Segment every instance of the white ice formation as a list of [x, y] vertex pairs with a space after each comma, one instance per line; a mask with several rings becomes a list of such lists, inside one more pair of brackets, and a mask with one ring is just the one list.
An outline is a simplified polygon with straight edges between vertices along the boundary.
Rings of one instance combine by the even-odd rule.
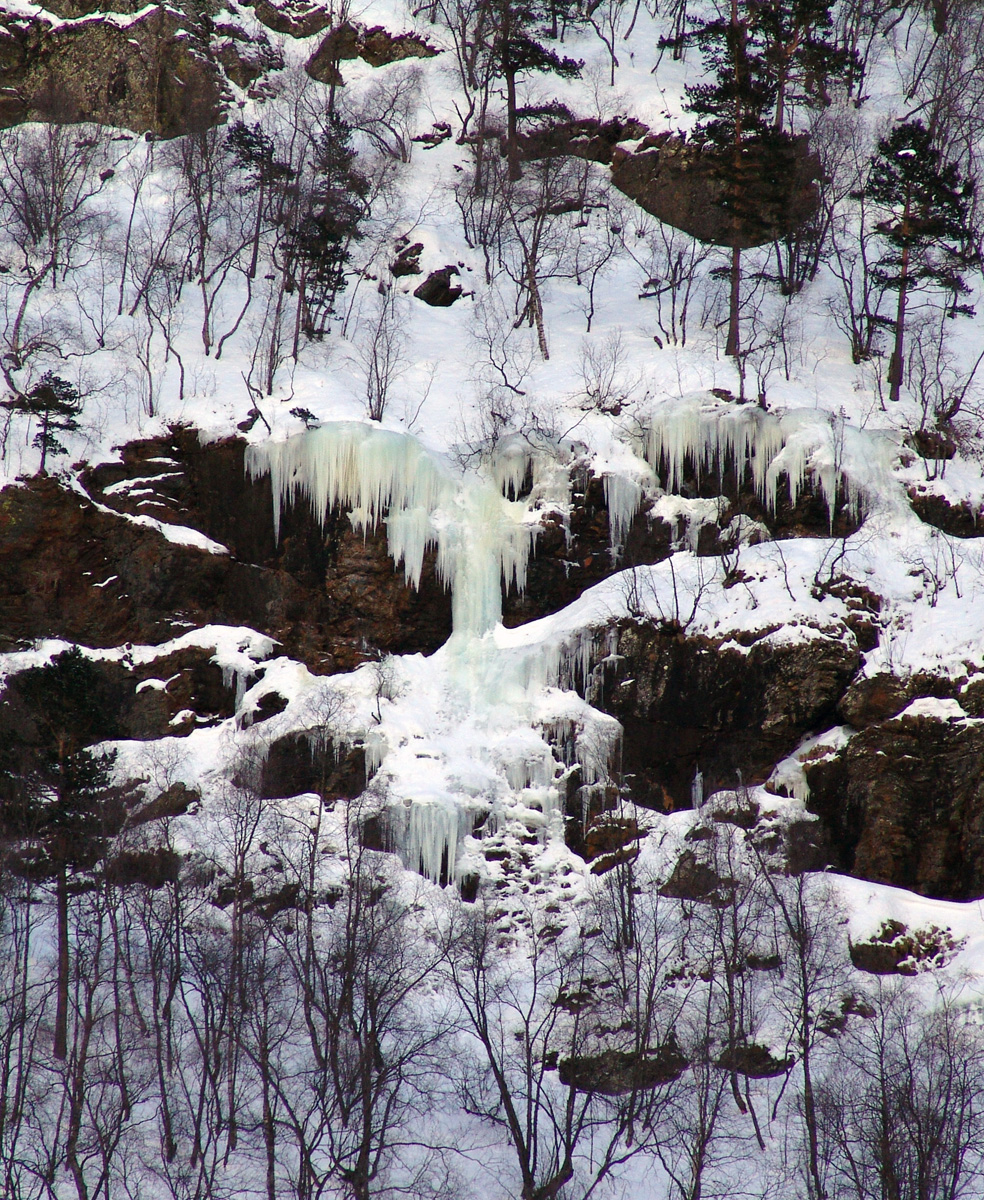
[[[413, 696], [412, 706], [373, 698], [368, 709], [375, 707], [364, 736], [367, 769], [376, 791], [388, 798], [385, 825], [406, 866], [441, 884], [461, 876], [463, 859], [475, 864], [473, 830], [494, 837], [516, 822], [562, 844], [565, 780], [576, 766], [582, 788], [608, 784], [618, 752], [621, 727], [568, 689], [575, 680], [586, 686], [598, 652], [597, 636], [587, 631], [568, 646], [503, 646], [497, 636], [503, 584], [523, 590], [536, 524], [528, 502], [514, 500], [531, 474], [539, 493], [560, 486], [551, 479], [551, 464], [520, 440], [505, 441], [483, 476], [460, 474], [413, 437], [360, 422], [332, 422], [289, 439], [250, 447], [246, 466], [252, 477], [270, 474], [277, 535], [284, 507], [304, 497], [323, 524], [333, 509], [347, 510], [354, 528], [365, 533], [385, 523], [389, 552], [411, 586], [419, 585], [426, 549], [436, 547], [438, 575], [452, 591], [453, 637], [432, 657], [410, 656], [392, 660], [392, 695]], [[349, 676], [352, 688], [372, 696], [372, 667]], [[634, 484], [626, 507], [638, 506], [640, 491]]]
[[832, 521], [838, 492], [843, 495], [853, 516], [899, 491], [891, 472], [897, 445], [891, 438], [849, 427], [841, 417], [823, 410], [799, 409], [778, 416], [752, 404], [736, 405], [701, 393], [660, 404], [642, 440], [642, 451], [649, 464], [660, 474], [667, 493], [680, 489], [688, 463], [699, 477], [735, 468], [741, 476], [747, 471], [756, 494], [768, 510], [775, 511], [781, 479], [786, 478], [791, 501], [794, 505], [809, 476], [821, 494]]
[[274, 525], [278, 538], [283, 509], [301, 497], [307, 498], [322, 525], [336, 506], [349, 512], [354, 529], [366, 533], [385, 521], [389, 551], [411, 587], [419, 587], [425, 552], [436, 546], [438, 576], [452, 591], [453, 630], [481, 634], [496, 625], [501, 615], [501, 585], [525, 588], [526, 568], [536, 529], [525, 504], [505, 499], [500, 488], [476, 475], [456, 476], [447, 464], [427, 451], [415, 437], [366, 423], [350, 421], [329, 423], [281, 442], [271, 441], [248, 447], [246, 466], [251, 477], [270, 475], [274, 502]]

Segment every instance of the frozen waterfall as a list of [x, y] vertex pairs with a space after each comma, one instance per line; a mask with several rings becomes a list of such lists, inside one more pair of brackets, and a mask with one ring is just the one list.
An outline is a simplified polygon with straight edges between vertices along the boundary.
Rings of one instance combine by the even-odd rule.
[[331, 422], [284, 440], [249, 446], [245, 465], [251, 478], [269, 474], [273, 493], [275, 531], [278, 537], [283, 509], [304, 496], [323, 525], [336, 506], [349, 511], [353, 527], [364, 533], [385, 522], [389, 552], [411, 586], [418, 587], [427, 548], [436, 548], [438, 576], [452, 591], [452, 615], [454, 632], [482, 634], [495, 626], [501, 616], [501, 584], [524, 590], [527, 564], [536, 530], [524, 503], [506, 499], [495, 483], [475, 475], [457, 476], [445, 462], [428, 452], [415, 437], [362, 422]]
[[642, 438], [642, 452], [655, 471], [660, 471], [667, 493], [679, 492], [688, 462], [699, 477], [734, 467], [740, 478], [747, 470], [757, 497], [771, 512], [776, 509], [780, 479], [786, 476], [791, 503], [795, 504], [809, 474], [822, 497], [832, 522], [839, 489], [856, 519], [863, 509], [898, 493], [892, 474], [892, 462], [898, 446], [890, 437], [849, 427], [840, 416], [821, 409], [799, 409], [777, 415], [752, 404], [737, 405], [701, 393], [661, 403]]

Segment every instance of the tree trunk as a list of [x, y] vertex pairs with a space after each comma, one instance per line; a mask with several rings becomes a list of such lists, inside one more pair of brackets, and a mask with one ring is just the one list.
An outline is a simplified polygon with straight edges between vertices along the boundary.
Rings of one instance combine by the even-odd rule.
[[903, 248], [899, 293], [894, 335], [894, 344], [889, 366], [888, 381], [890, 386], [889, 399], [893, 401], [899, 401], [903, 372], [904, 334], [908, 284], [909, 246]]
[[728, 330], [725, 352], [727, 356], [735, 357], [739, 354], [740, 346], [740, 294], [741, 272], [741, 250], [735, 246], [732, 250], [730, 273], [730, 284]]
[[507, 70], [505, 74], [507, 101], [507, 147], [508, 177], [511, 182], [518, 181], [521, 177], [518, 154], [517, 125], [516, 82], [514, 72]]
[[53, 1052], [56, 1058], [65, 1060], [67, 1055], [68, 994], [69, 990], [69, 943], [67, 877], [65, 866], [61, 866], [57, 877], [56, 892], [57, 926], [57, 968], [56, 1009]]

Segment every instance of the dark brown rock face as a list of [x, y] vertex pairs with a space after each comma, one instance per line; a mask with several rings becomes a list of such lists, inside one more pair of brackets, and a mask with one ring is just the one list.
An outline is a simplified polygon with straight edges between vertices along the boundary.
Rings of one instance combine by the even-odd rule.
[[743, 194], [754, 198], [754, 217], [737, 216], [726, 207], [728, 184], [724, 179], [725, 153], [710, 146], [689, 143], [680, 138], [663, 134], [644, 139], [637, 150], [630, 152], [616, 146], [612, 162], [612, 183], [654, 216], [704, 242], [743, 249], [765, 244], [788, 234], [816, 213], [818, 198], [815, 182], [821, 169], [805, 138], [794, 138], [778, 145], [750, 143], [741, 155], [741, 186]]
[[[204, 623], [243, 624], [278, 639], [286, 652], [320, 672], [350, 668], [379, 652], [431, 651], [444, 642], [450, 631], [450, 598], [435, 577], [433, 556], [427, 561], [420, 591], [409, 590], [389, 557], [383, 531], [364, 539], [353, 531], [345, 514], [332, 514], [322, 531], [304, 504], [285, 514], [280, 545], [274, 543], [269, 481], [247, 481], [243, 466], [244, 443], [236, 438], [202, 447], [192, 431], [178, 430], [168, 437], [128, 445], [122, 462], [91, 468], [82, 475], [93, 501], [63, 488], [52, 479], [39, 479], [0, 492], [0, 632], [7, 642], [54, 635], [95, 647], [161, 642]], [[157, 529], [123, 519], [120, 512], [189, 527], [228, 547], [226, 555], [168, 541]]]
[[40, 16], [27, 23], [11, 14], [0, 14], [0, 124], [10, 125], [32, 120], [66, 123], [93, 121], [169, 137], [219, 123], [226, 92], [222, 74], [208, 52], [207, 42], [193, 24], [172, 8], [156, 7], [129, 20], [116, 22], [97, 14], [70, 24], [55, 25]]
[[542, 517], [533, 557], [528, 565], [526, 590], [521, 596], [511, 592], [505, 599], [503, 621], [508, 626], [515, 626], [559, 610], [574, 600], [585, 590], [626, 566], [663, 561], [672, 551], [674, 537], [683, 536], [684, 529], [672, 529], [663, 521], [650, 521], [646, 513], [640, 513], [633, 522], [618, 560], [614, 559], [610, 546], [610, 529], [602, 479], [582, 473], [573, 479], [572, 504], [566, 526], [559, 514], [548, 512]]
[[841, 868], [862, 878], [903, 886], [930, 896], [963, 900], [984, 895], [984, 721], [951, 719], [905, 713], [862, 730], [835, 758], [807, 768], [812, 807], [826, 823]]
[[648, 807], [669, 810], [691, 806], [691, 783], [698, 768], [703, 773], [705, 792], [765, 781], [778, 761], [790, 753], [806, 734], [835, 723], [835, 707], [859, 664], [859, 651], [850, 633], [837, 636], [817, 630], [801, 642], [777, 644], [764, 635], [743, 652], [707, 638], [662, 632], [650, 625], [625, 625], [619, 631], [617, 666], [607, 676], [599, 706], [618, 718], [624, 727], [623, 768], [634, 800]]
[[948, 535], [963, 538], [984, 537], [984, 512], [965, 501], [958, 504], [952, 504], [943, 496], [913, 486], [908, 493], [911, 506], [922, 521], [939, 529]]

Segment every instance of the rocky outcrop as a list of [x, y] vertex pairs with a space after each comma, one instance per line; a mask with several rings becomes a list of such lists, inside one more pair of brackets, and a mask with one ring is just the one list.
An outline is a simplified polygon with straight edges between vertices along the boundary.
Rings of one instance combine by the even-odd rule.
[[984, 507], [972, 504], [967, 499], [954, 504], [940, 494], [918, 486], [908, 488], [909, 501], [913, 510], [922, 521], [951, 536], [962, 538], [984, 537]]
[[812, 809], [821, 816], [829, 832], [839, 868], [862, 878], [903, 886], [926, 895], [961, 900], [984, 896], [984, 720], [964, 717], [955, 702], [928, 701], [911, 705], [897, 716], [865, 727], [836, 755], [806, 766]]
[[560, 1060], [558, 1073], [561, 1083], [579, 1092], [594, 1092], [609, 1096], [617, 1096], [666, 1085], [676, 1080], [682, 1075], [688, 1064], [676, 1043], [672, 1040], [654, 1052], [640, 1053], [610, 1049], [594, 1055], [582, 1055]]
[[43, 10], [26, 23], [20, 14], [0, 13], [0, 124], [10, 125], [32, 120], [66, 123], [93, 121], [169, 137], [219, 123], [228, 91], [201, 30], [174, 8], [152, 7], [132, 16], [101, 14], [63, 23], [45, 17]]
[[771, 1078], [784, 1074], [791, 1068], [795, 1061], [794, 1056], [775, 1057], [767, 1047], [753, 1042], [741, 1042], [725, 1049], [716, 1062], [718, 1067], [752, 1079]]
[[320, 33], [330, 25], [333, 19], [331, 7], [306, 0], [251, 0], [250, 4], [258, 21], [278, 34], [299, 38], [305, 38]]
[[623, 767], [632, 798], [643, 806], [667, 810], [690, 807], [692, 782], [698, 769], [703, 773], [705, 793], [764, 782], [778, 761], [789, 754], [806, 734], [835, 723], [836, 706], [859, 665], [860, 655], [855, 639], [846, 629], [840, 635], [818, 629], [804, 630], [801, 640], [774, 640], [764, 632], [742, 649], [718, 640], [628, 623], [619, 628], [616, 666], [607, 668], [599, 706], [619, 719], [624, 728]]
[[249, 91], [254, 84], [270, 72], [282, 69], [284, 65], [283, 55], [264, 35], [255, 33], [248, 35], [238, 26], [226, 22], [215, 25], [211, 42], [211, 53], [221, 66], [229, 80], [245, 91]]
[[347, 21], [329, 31], [304, 67], [311, 77], [326, 84], [340, 85], [344, 82], [338, 67], [341, 62], [360, 58], [372, 66], [377, 67], [412, 58], [428, 58], [437, 55], [440, 51], [414, 32], [394, 34], [379, 26], [368, 28], [353, 22]]
[[260, 795], [265, 798], [291, 797], [305, 793], [316, 793], [329, 803], [338, 798], [357, 798], [365, 789], [367, 781], [364, 748], [349, 748], [318, 744], [318, 740], [294, 733], [279, 738], [270, 745], [263, 762], [260, 777]]
[[949, 930], [931, 926], [910, 932], [904, 923], [889, 918], [870, 940], [850, 943], [850, 956], [855, 967], [870, 974], [881, 975], [895, 974], [914, 975], [924, 970], [944, 967], [960, 947]]
[[523, 158], [532, 159], [560, 156], [573, 156], [604, 164], [611, 164], [616, 146], [624, 142], [642, 138], [649, 134], [649, 128], [634, 118], [616, 117], [611, 119], [587, 118], [555, 122], [521, 133], [517, 138], [519, 152]]
[[612, 184], [661, 221], [680, 229], [703, 242], [743, 249], [765, 244], [787, 235], [812, 217], [819, 203], [816, 182], [820, 173], [820, 163], [804, 137], [749, 144], [743, 149], [738, 169], [741, 194], [754, 199], [737, 212], [729, 202], [729, 189], [736, 185], [725, 176], [734, 172], [731, 153], [664, 133], [645, 138], [634, 151], [615, 146], [612, 162]]
[[[243, 467], [244, 442], [235, 438], [203, 448], [192, 431], [178, 429], [169, 437], [130, 444], [122, 462], [88, 469], [81, 475], [90, 496], [67, 490], [53, 479], [39, 478], [0, 492], [0, 608], [6, 645], [49, 635], [96, 647], [116, 646], [128, 642], [157, 644], [204, 623], [246, 625], [279, 640], [286, 652], [319, 672], [348, 669], [382, 651], [431, 651], [444, 642], [450, 631], [450, 599], [436, 577], [433, 555], [428, 558], [420, 591], [408, 590], [387, 553], [384, 531], [365, 538], [355, 534], [344, 514], [333, 514], [322, 531], [305, 505], [286, 513], [281, 541], [274, 543], [269, 481], [248, 482]], [[165, 537], [153, 521], [199, 531], [230, 551], [217, 553]]]

